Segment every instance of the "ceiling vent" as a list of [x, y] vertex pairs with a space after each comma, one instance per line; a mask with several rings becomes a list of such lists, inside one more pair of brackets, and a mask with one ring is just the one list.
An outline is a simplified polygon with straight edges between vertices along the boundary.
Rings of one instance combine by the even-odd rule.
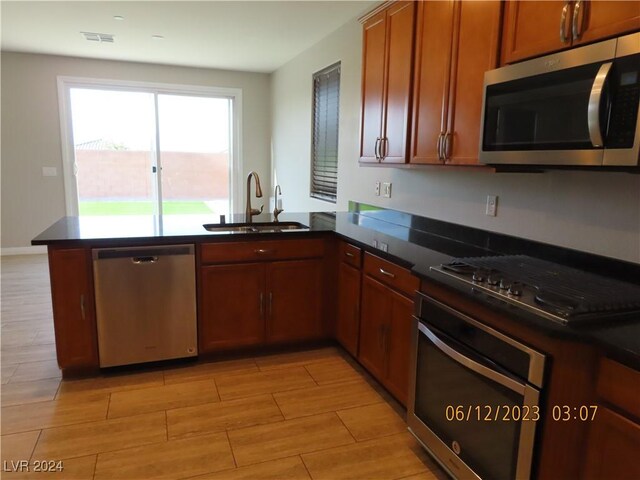
[[109, 43], [114, 43], [114, 34], [109, 34], [89, 32], [80, 32], [85, 38], [86, 40], [91, 41]]

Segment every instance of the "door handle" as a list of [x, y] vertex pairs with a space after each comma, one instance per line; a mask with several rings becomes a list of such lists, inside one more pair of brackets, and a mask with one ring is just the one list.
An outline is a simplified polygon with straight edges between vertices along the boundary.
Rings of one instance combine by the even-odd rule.
[[84, 294], [81, 294], [80, 297], [80, 305], [81, 319], [84, 320], [86, 319], [84, 300]]
[[259, 309], [261, 319], [263, 316], [264, 318], [264, 296], [262, 292], [259, 295]]
[[566, 30], [566, 24], [568, 16], [570, 5], [570, 0], [566, 0], [562, 10], [560, 28], [560, 39], [562, 43], [566, 43], [569, 39]]
[[589, 98], [587, 117], [590, 140], [594, 148], [595, 147], [602, 147], [603, 143], [602, 132], [600, 124], [600, 107], [603, 89], [611, 69], [613, 63], [609, 62], [602, 65], [601, 66], [594, 80]]
[[447, 162], [450, 158], [450, 148], [452, 135], [450, 132], [446, 132], [444, 136], [443, 143], [443, 160]]
[[379, 152], [379, 147], [381, 140], [381, 138], [377, 136], [374, 148], [374, 154], [377, 161], [379, 161], [381, 160]]
[[353, 258], [354, 256], [354, 254], [350, 252], [345, 252], [345, 256], [350, 257], [348, 258]]
[[391, 278], [395, 278], [395, 274], [392, 273], [387, 271], [382, 268], [379, 268], [379, 272], [384, 275]]
[[578, 40], [582, 32], [582, 28], [584, 20], [584, 8], [581, 0], [576, 0], [574, 6], [573, 14], [572, 19], [572, 36], [573, 40]]
[[388, 152], [388, 138], [384, 136], [381, 140], [380, 146], [381, 152], [381, 158], [382, 162], [386, 157]]

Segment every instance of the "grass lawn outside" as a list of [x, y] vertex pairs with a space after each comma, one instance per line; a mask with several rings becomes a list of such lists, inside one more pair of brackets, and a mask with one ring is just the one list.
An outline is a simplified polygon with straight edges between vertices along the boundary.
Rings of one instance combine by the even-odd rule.
[[[154, 212], [154, 203], [149, 201], [79, 201], [79, 214], [88, 216], [113, 215], [152, 215]], [[208, 207], [204, 201], [163, 201], [163, 214], [208, 214], [213, 211]]]

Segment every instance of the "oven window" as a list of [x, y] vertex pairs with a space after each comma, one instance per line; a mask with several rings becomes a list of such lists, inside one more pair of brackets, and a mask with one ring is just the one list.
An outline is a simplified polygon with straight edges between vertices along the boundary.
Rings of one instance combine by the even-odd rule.
[[[520, 423], [507, 416], [504, 420], [505, 412], [515, 406], [523, 406], [523, 396], [471, 370], [457, 362], [441, 351], [424, 334], [419, 334], [415, 407], [415, 415], [446, 444], [455, 451], [452, 445], [455, 440], [460, 447], [459, 457], [483, 479], [507, 480], [515, 478], [520, 430]], [[451, 419], [452, 410], [459, 406], [463, 406], [464, 420]], [[446, 337], [435, 330], [438, 336]], [[448, 338], [447, 343], [453, 343]]]
[[486, 93], [485, 124], [483, 142], [484, 151], [564, 150], [569, 149], [592, 149], [589, 133], [587, 116], [589, 99], [593, 82], [601, 64], [598, 63], [530, 77], [488, 86]]

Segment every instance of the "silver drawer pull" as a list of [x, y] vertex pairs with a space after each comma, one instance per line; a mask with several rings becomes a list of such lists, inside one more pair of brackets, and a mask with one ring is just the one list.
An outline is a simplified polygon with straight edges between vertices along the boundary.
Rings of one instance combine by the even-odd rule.
[[274, 251], [266, 249], [265, 249], [258, 249], [254, 250], [254, 253], [259, 254], [270, 254]]
[[143, 256], [139, 257], [133, 257], [131, 261], [135, 264], [143, 264], [154, 263], [158, 261], [158, 257], [156, 256]]
[[349, 252], [345, 252], [345, 255], [350, 258], [353, 258], [355, 255], [354, 254]]
[[379, 268], [379, 272], [382, 274], [391, 278], [395, 278], [396, 277], [395, 274], [392, 273], [387, 271], [382, 268]]

